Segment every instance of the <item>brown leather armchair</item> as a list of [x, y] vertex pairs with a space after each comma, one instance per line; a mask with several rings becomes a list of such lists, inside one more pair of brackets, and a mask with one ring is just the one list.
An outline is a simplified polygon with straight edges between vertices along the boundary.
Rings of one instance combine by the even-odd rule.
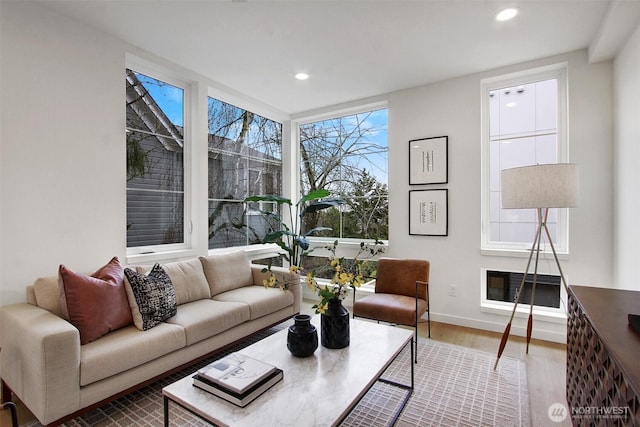
[[380, 258], [378, 261], [375, 293], [357, 300], [354, 290], [353, 295], [353, 317], [361, 317], [394, 324], [413, 326], [415, 330], [415, 341], [416, 345], [415, 360], [417, 364], [417, 357], [418, 319], [427, 312], [428, 334], [430, 338], [430, 317], [428, 287], [430, 264], [428, 260], [410, 259]]

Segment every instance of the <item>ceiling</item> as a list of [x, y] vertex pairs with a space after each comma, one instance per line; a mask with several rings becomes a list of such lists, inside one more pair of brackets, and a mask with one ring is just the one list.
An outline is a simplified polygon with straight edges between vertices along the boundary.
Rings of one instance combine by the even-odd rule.
[[[638, 22], [640, 0], [554, 0], [502, 1], [478, 0], [384, 1], [367, 0], [335, 1], [281, 1], [101, 0], [39, 0], [43, 6], [74, 18], [136, 46], [196, 72], [222, 85], [287, 114], [293, 114], [404, 89], [471, 73], [589, 47], [591, 57], [598, 60], [610, 59]], [[511, 21], [498, 23], [493, 16], [505, 6], [516, 6], [520, 13]], [[302, 70], [311, 76], [307, 81], [296, 81], [293, 76]]]

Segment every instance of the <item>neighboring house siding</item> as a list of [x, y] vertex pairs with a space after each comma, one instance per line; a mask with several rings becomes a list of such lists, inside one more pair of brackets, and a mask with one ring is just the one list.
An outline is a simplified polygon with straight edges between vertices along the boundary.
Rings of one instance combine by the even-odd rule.
[[[209, 248], [218, 248], [259, 243], [267, 232], [272, 231], [261, 214], [245, 213], [244, 198], [251, 195], [266, 194], [279, 194], [281, 178], [281, 167], [279, 162], [260, 152], [233, 141], [225, 140], [210, 135], [209, 152], [209, 211]], [[261, 209], [270, 209], [272, 206], [262, 206]]]
[[161, 243], [175, 243], [183, 241], [183, 183], [183, 176], [173, 171], [182, 171], [183, 152], [167, 151], [155, 137], [148, 136], [140, 143], [142, 148], [149, 153], [149, 160], [154, 166], [148, 174], [143, 177], [136, 177], [128, 182], [127, 213], [128, 237], [127, 242], [128, 247], [152, 245]]
[[183, 242], [184, 198], [183, 150], [182, 129], [173, 126], [150, 97], [143, 97], [133, 88], [131, 81], [139, 85], [134, 75], [129, 73], [127, 83], [127, 144], [137, 143], [140, 151], [146, 153], [146, 166], [144, 174], [138, 173], [127, 180], [127, 247], [136, 247]]

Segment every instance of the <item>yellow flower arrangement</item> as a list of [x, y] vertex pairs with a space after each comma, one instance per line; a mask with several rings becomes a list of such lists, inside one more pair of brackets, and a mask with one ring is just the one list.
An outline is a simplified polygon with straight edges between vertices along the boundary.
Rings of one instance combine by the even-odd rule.
[[[323, 247], [331, 253], [330, 260], [330, 265], [333, 270], [333, 276], [329, 283], [318, 283], [314, 272], [306, 273], [306, 282], [308, 287], [321, 298], [320, 302], [312, 306], [316, 313], [325, 313], [330, 300], [337, 298], [342, 300], [348, 295], [350, 288], [358, 288], [373, 277], [367, 274], [365, 266], [366, 259], [371, 258], [384, 253], [383, 242], [377, 240], [372, 244], [361, 242], [358, 252], [354, 258], [346, 261], [344, 257], [336, 257], [336, 250], [339, 242], [336, 240], [330, 245]], [[269, 277], [263, 280], [263, 285], [267, 288], [278, 287], [283, 290], [289, 289], [290, 281], [277, 278], [270, 268], [264, 268], [261, 272], [270, 272]], [[301, 266], [292, 265], [288, 268], [290, 273], [297, 275], [301, 274], [304, 270]], [[361, 258], [364, 253], [365, 257]]]
[[[271, 270], [270, 268], [264, 268], [261, 272], [271, 272], [268, 278], [263, 280], [262, 282], [265, 288], [271, 288], [278, 287], [284, 290], [288, 290], [290, 282], [286, 280], [279, 280], [276, 276]], [[289, 273], [296, 275], [298, 275], [302, 269], [301, 267], [293, 265], [289, 267]]]
[[359, 257], [363, 254], [367, 254], [369, 258], [384, 253], [384, 248], [380, 245], [382, 242], [376, 240], [372, 246], [361, 241], [359, 250], [352, 262], [346, 263], [344, 257], [336, 258], [336, 249], [339, 241], [335, 240], [334, 244], [324, 247], [331, 252], [330, 260], [330, 264], [334, 271], [333, 277], [328, 284], [317, 283], [314, 273], [308, 273], [306, 277], [306, 281], [309, 288], [321, 298], [320, 302], [314, 305], [315, 312], [323, 314], [325, 313], [330, 300], [335, 299], [343, 300], [348, 295], [350, 288], [358, 288], [370, 278], [366, 275], [364, 266], [365, 260]]

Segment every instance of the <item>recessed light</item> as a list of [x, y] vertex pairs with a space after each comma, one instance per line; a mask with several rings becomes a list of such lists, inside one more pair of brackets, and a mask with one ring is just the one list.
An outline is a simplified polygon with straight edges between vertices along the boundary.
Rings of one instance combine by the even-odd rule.
[[505, 21], [509, 20], [513, 18], [518, 14], [518, 10], [515, 8], [508, 8], [501, 11], [496, 15], [495, 19], [498, 21]]
[[309, 77], [310, 76], [306, 73], [302, 72], [295, 74], [295, 78], [299, 80], [307, 80]]

